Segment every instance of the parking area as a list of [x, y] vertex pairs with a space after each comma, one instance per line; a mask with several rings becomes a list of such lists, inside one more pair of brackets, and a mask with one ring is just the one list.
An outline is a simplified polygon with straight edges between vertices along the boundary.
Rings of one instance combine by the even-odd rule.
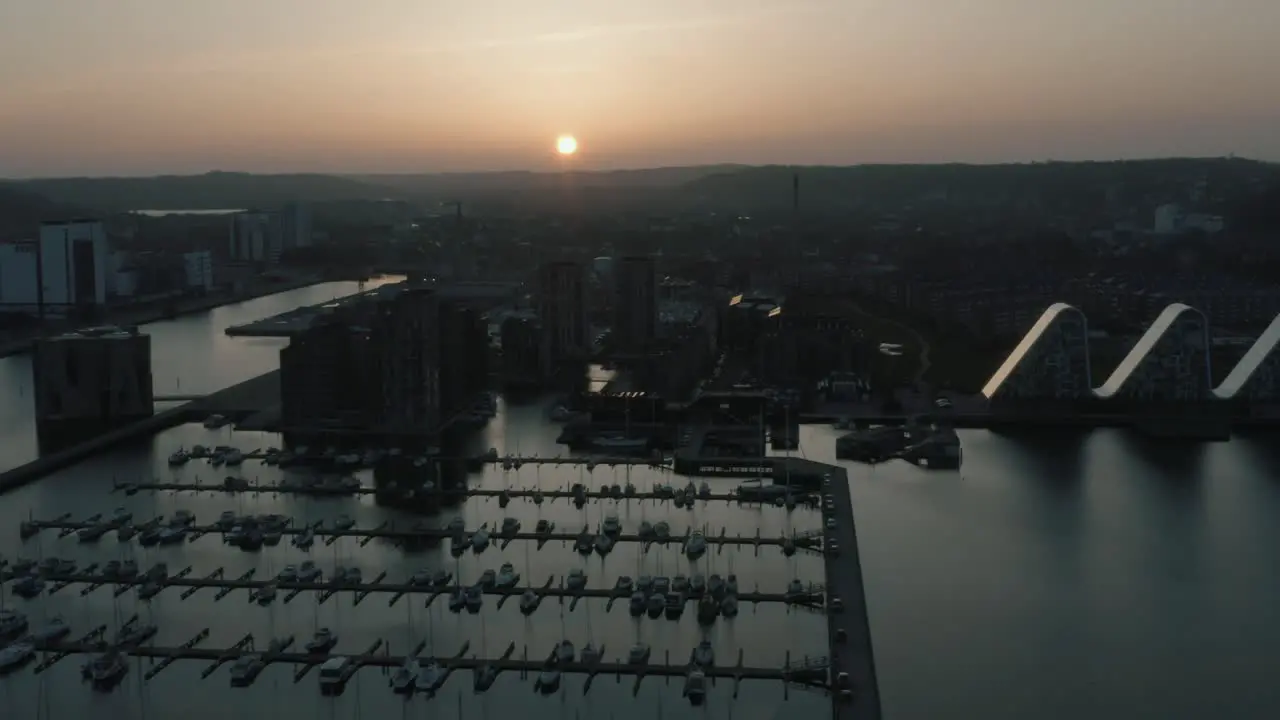
[[828, 625], [833, 692], [833, 717], [842, 720], [880, 720], [881, 709], [875, 670], [871, 636], [857, 542], [854, 513], [847, 474], [842, 468], [831, 466], [830, 474], [823, 481], [823, 508], [826, 543], [825, 566], [828, 597]]

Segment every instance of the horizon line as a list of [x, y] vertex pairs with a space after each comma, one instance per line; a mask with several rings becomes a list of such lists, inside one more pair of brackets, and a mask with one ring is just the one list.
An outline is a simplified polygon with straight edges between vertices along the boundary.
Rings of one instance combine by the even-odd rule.
[[360, 177], [468, 176], [513, 174], [558, 176], [569, 175], [601, 175], [668, 170], [687, 170], [722, 167], [741, 169], [789, 168], [798, 170], [809, 169], [838, 169], [908, 167], [1020, 167], [1051, 165], [1083, 165], [1185, 161], [1236, 161], [1269, 166], [1278, 165], [1277, 161], [1234, 155], [1202, 156], [1161, 155], [1102, 159], [1001, 161], [995, 162], [944, 161], [926, 162], [878, 162], [835, 164], [814, 164], [711, 162], [686, 165], [664, 165], [601, 169], [556, 170], [521, 168], [470, 170], [410, 171], [277, 171], [263, 172], [216, 169], [178, 173], [78, 175], [61, 175], [10, 177], [0, 176], [0, 183], [18, 183], [65, 180], [136, 180], [174, 178], [193, 178], [219, 174], [263, 177], [312, 176], [345, 178]]

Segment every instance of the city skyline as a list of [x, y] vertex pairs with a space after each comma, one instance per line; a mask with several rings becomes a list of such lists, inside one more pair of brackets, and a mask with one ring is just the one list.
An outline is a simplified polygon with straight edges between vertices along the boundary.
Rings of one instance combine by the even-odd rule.
[[[370, 0], [356, 9], [337, 0], [278, 0], [272, 3], [130, 0], [88, 9], [31, 0], [15, 0], [0, 12], [0, 177], [195, 173], [218, 169], [258, 172], [460, 172], [515, 169], [609, 169], [722, 163], [847, 164], [882, 162], [988, 162], [1237, 155], [1273, 160], [1280, 158], [1280, 141], [1273, 133], [1280, 111], [1272, 69], [1280, 54], [1280, 4], [1263, 0], [1230, 0], [1220, 3], [1082, 0], [1060, 7], [1008, 0], [883, 2], [877, 0], [697, 1], [654, 0], [641, 6], [558, 0], [533, 5], [502, 0], [439, 9], [406, 0]], [[581, 147], [573, 158], [556, 157], [556, 137], [575, 136]]]

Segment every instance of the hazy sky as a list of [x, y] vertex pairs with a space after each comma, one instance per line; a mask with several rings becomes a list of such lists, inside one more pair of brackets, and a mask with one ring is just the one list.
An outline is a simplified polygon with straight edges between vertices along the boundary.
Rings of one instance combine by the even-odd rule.
[[573, 164], [591, 169], [723, 162], [825, 163], [1022, 160], [1229, 154], [1280, 159], [1280, 0], [0, 0], [0, 176], [200, 172], [212, 169], [266, 171], [427, 171], [556, 167], [551, 151], [558, 133], [575, 134], [583, 149]]

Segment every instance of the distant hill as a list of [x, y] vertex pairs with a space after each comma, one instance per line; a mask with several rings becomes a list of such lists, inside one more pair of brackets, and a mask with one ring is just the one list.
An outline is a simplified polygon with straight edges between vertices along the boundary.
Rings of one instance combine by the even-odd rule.
[[1102, 202], [1108, 188], [1128, 200], [1139, 201], [1143, 192], [1166, 186], [1183, 188], [1190, 180], [1205, 179], [1211, 187], [1245, 187], [1261, 178], [1276, 177], [1277, 166], [1250, 160], [1230, 158], [1174, 159], [1103, 162], [1053, 162], [993, 165], [944, 164], [930, 165], [792, 166], [762, 166], [709, 174], [686, 183], [681, 189], [687, 203], [708, 205], [735, 204], [756, 208], [778, 208], [791, 205], [793, 175], [799, 178], [801, 206], [846, 206], [863, 202], [893, 205], [944, 197], [954, 203], [1005, 202], [1023, 197], [1049, 203]]
[[711, 174], [729, 172], [749, 168], [744, 165], [710, 165], [706, 166], [672, 167], [592, 172], [536, 172], [526, 171], [463, 173], [356, 175], [346, 177], [374, 185], [390, 188], [416, 196], [435, 197], [450, 195], [490, 194], [495, 192], [552, 190], [568, 184], [584, 188], [654, 188], [675, 187]]
[[36, 237], [38, 225], [43, 221], [67, 219], [86, 214], [85, 210], [53, 201], [37, 193], [32, 192], [15, 183], [0, 183], [0, 240], [31, 238]]
[[271, 208], [293, 201], [322, 202], [345, 200], [374, 200], [386, 198], [395, 191], [349, 178], [318, 174], [265, 175], [229, 172], [212, 172], [203, 175], [132, 178], [63, 178], [20, 181], [14, 184], [56, 202], [87, 208], [100, 212], [116, 212], [140, 210]]

